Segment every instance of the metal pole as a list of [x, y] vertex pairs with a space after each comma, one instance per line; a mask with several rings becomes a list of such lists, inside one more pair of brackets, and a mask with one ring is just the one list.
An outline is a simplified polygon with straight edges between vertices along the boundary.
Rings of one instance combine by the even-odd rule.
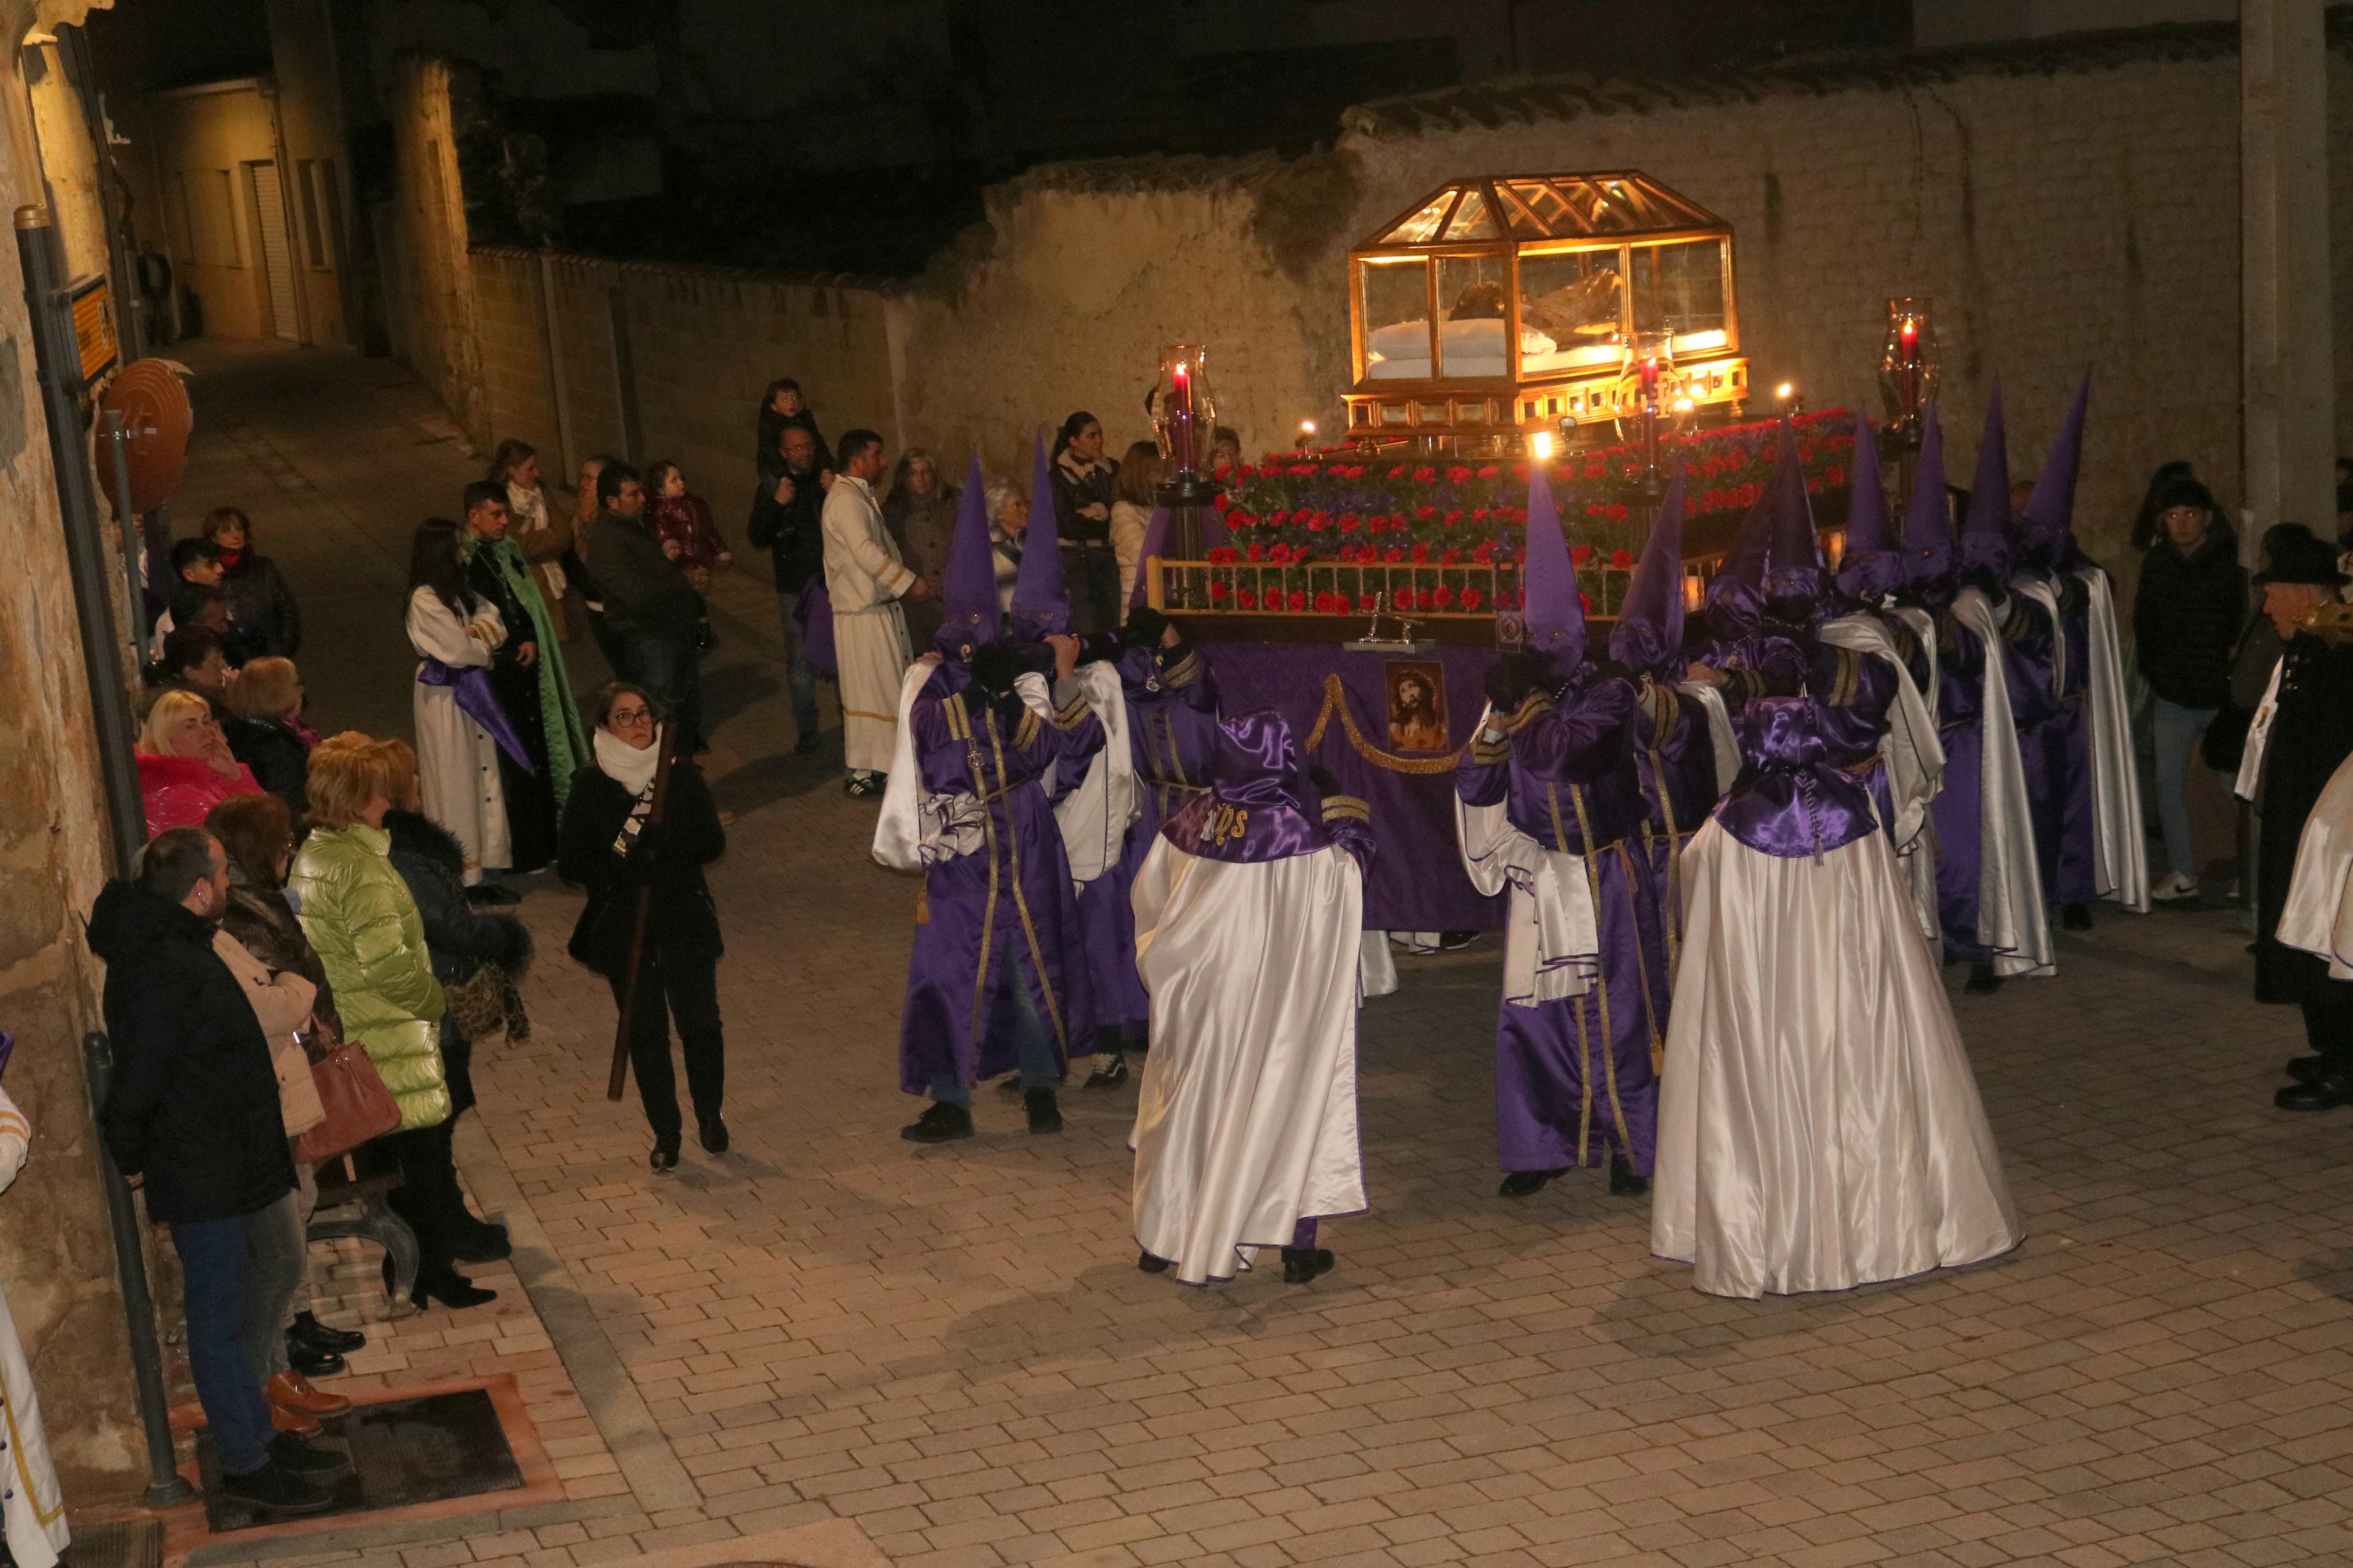
[[[143, 1498], [149, 1507], [158, 1508], [193, 1501], [196, 1490], [176, 1469], [153, 1309], [142, 1247], [139, 1220], [131, 1192], [100, 1137], [99, 1141], [101, 1171], [125, 1308], [132, 1358], [151, 1468], [151, 1480]], [[111, 1072], [111, 1045], [103, 1032], [91, 1032], [83, 1038], [86, 1069], [94, 1118], [104, 1102]]]
[[134, 660], [141, 665], [147, 663], [147, 646], [149, 638], [139, 566], [146, 552], [142, 530], [131, 507], [131, 487], [125, 443], [132, 433], [125, 428], [121, 412], [110, 408], [105, 414], [107, 427], [102, 438], [110, 447], [115, 482], [115, 515], [123, 542], [127, 612], [132, 634]]
[[115, 630], [90, 462], [82, 439], [79, 349], [62, 289], [62, 268], [48, 211], [36, 205], [16, 208], [15, 223], [69, 567], [117, 871], [127, 871], [145, 840], [144, 817], [134, 757], [131, 710], [112, 638]]

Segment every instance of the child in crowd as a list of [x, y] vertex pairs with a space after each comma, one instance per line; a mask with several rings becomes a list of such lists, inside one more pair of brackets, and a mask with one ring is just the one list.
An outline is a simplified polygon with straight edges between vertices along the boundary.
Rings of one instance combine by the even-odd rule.
[[[709, 572], [733, 563], [706, 501], [690, 493], [681, 467], [671, 460], [654, 463], [648, 471], [647, 483], [655, 533], [668, 557], [692, 573], [702, 573], [695, 581], [699, 592], [707, 592]], [[707, 651], [716, 643], [706, 604], [697, 617], [697, 647]]]

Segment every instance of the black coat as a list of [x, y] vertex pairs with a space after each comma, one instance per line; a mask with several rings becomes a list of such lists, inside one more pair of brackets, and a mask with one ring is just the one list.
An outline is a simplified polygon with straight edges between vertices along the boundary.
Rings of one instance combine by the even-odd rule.
[[2304, 999], [2306, 974], [2322, 962], [2312, 955], [2283, 947], [2274, 936], [2289, 889], [2303, 829], [2318, 797], [2353, 749], [2353, 643], [2333, 642], [2303, 631], [2287, 642], [2275, 710], [2263, 755], [2259, 816], [2257, 996], [2262, 1002], [2292, 1003]]
[[307, 813], [307, 775], [309, 751], [298, 734], [283, 721], [249, 720], [231, 715], [223, 720], [223, 728], [234, 758], [249, 767], [261, 789], [285, 801], [299, 833]]
[[388, 811], [383, 821], [390, 838], [389, 859], [408, 889], [419, 913], [435, 976], [446, 986], [464, 984], [486, 962], [498, 963], [510, 976], [519, 977], [527, 970], [532, 949], [529, 931], [514, 917], [478, 913], [466, 897], [463, 880], [464, 854], [457, 840], [441, 826], [418, 813]]
[[636, 797], [592, 763], [575, 773], [564, 818], [558, 869], [565, 880], [584, 885], [589, 897], [567, 949], [575, 959], [599, 974], [617, 979], [626, 968], [638, 889], [650, 884], [654, 894], [649, 933], [664, 961], [712, 962], [723, 952], [721, 930], [702, 868], [723, 853], [726, 838], [707, 784], [696, 765], [683, 761], [674, 763], [660, 826], [644, 829], [626, 858], [614, 849]]
[[2158, 696], [2176, 705], [2199, 710], [2219, 709], [2228, 700], [2232, 653], [2245, 621], [2249, 602], [2246, 573], [2237, 561], [2235, 532], [2218, 520], [2198, 549], [2187, 557], [2163, 539], [2145, 557], [2134, 607], [2134, 630], [2138, 668]]
[[607, 628], [617, 636], [650, 635], [692, 637], [704, 605], [678, 563], [670, 561], [653, 534], [649, 516], [623, 517], [601, 511], [589, 526], [587, 562], [601, 592]]
[[269, 1044], [240, 983], [212, 949], [216, 926], [178, 904], [120, 880], [108, 883], [93, 907], [87, 930], [90, 950], [108, 964], [102, 1007], [113, 1050], [114, 1071], [100, 1117], [100, 1129], [118, 1166], [127, 1175], [143, 1174], [148, 1214], [158, 1222], [191, 1223], [250, 1215], [276, 1202], [297, 1184]]
[[[804, 475], [789, 475], [777, 459], [762, 467], [746, 531], [752, 547], [772, 552], [776, 586], [779, 592], [797, 593], [823, 569], [822, 508], [826, 493], [815, 470]], [[794, 483], [794, 500], [781, 506], [774, 499], [778, 479], [790, 476]]]
[[232, 626], [233, 662], [240, 665], [250, 658], [266, 656], [296, 658], [303, 637], [301, 609], [289, 583], [269, 557], [247, 552], [241, 555], [236, 567], [226, 570], [218, 584], [228, 597]]

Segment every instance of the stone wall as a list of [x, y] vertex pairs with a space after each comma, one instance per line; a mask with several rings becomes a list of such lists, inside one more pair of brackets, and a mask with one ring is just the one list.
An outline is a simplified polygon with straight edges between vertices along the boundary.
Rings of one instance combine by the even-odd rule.
[[457, 119], [451, 102], [455, 74], [447, 61], [410, 57], [390, 64], [382, 93], [395, 135], [397, 194], [384, 237], [390, 252], [385, 261], [396, 352], [429, 384], [470, 438], [481, 441], [489, 424], [474, 317], [474, 291], [466, 250], [464, 206], [455, 145]]
[[[1029, 429], [1082, 407], [1102, 417], [1113, 449], [1148, 433], [1142, 405], [1161, 342], [1197, 336], [1208, 343], [1220, 414], [1253, 452], [1290, 443], [1303, 418], [1335, 431], [1349, 375], [1345, 254], [1435, 186], [1461, 174], [1639, 168], [1732, 223], [1744, 346], [1760, 386], [1792, 379], [1814, 405], [1878, 406], [1874, 371], [1888, 297], [1930, 295], [1941, 327], [1948, 462], [1959, 481], [1971, 472], [1984, 403], [1999, 377], [2008, 404], [2013, 474], [2031, 478], [2084, 371], [2094, 373], [2094, 412], [2077, 518], [2087, 548], [2123, 567], [2125, 531], [2150, 468], [2186, 457], [2232, 506], [2240, 493], [2237, 63], [2231, 27], [1902, 59], [1880, 72], [1643, 89], [1505, 84], [1374, 104], [1351, 112], [1335, 152], [1296, 161], [1127, 160], [1041, 169], [991, 192], [987, 219], [907, 285], [852, 288], [566, 260], [557, 266], [577, 453], [621, 436], [610, 418], [592, 437], [587, 398], [611, 399], [611, 327], [585, 295], [618, 288], [636, 329], [640, 452], [712, 465], [727, 496], [748, 469], [749, 399], [769, 374], [798, 374], [831, 430], [872, 418], [892, 441], [928, 445], [952, 470], [975, 448], [997, 470], [1023, 473]], [[2331, 72], [2338, 363], [2353, 355], [2353, 73], [2339, 53]], [[490, 378], [517, 426], [554, 425], [527, 388], [546, 384], [543, 350], [522, 327], [483, 338], [522, 359]], [[476, 291], [524, 320], [533, 262], [478, 250]], [[2353, 450], [2353, 399], [2339, 399], [2339, 425]]]
[[470, 253], [487, 442], [520, 437], [536, 446], [550, 474], [567, 472], [586, 456], [613, 452], [643, 463], [666, 458], [681, 463], [695, 491], [712, 501], [723, 528], [739, 542], [755, 475], [753, 436], [757, 401], [771, 378], [792, 374], [808, 386], [828, 435], [862, 425], [896, 435], [904, 424], [894, 405], [890, 303], [881, 289], [846, 280], [763, 277], [721, 270], [631, 265], [498, 247], [477, 247]]
[[[5, 1084], [35, 1129], [28, 1163], [0, 1200], [0, 1280], [42, 1396], [47, 1430], [71, 1510], [135, 1498], [146, 1468], [79, 1040], [99, 1023], [97, 967], [79, 942], [79, 924], [104, 876], [108, 854], [101, 784], [58, 501], [16, 252], [11, 245], [0, 263], [0, 552], [15, 567], [0, 577], [0, 1026], [18, 1037]], [[10, 205], [42, 202], [42, 183], [17, 52], [10, 49], [0, 83], [0, 187]], [[35, 24], [79, 23], [88, 0], [0, 0], [0, 36], [17, 40]]]

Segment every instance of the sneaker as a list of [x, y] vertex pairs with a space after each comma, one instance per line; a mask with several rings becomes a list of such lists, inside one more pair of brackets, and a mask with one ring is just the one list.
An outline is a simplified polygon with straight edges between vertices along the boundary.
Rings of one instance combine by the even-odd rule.
[[944, 1101], [935, 1101], [913, 1123], [902, 1129], [902, 1140], [921, 1143], [937, 1143], [973, 1136], [973, 1123], [968, 1108]]
[[1105, 1089], [1116, 1087], [1128, 1080], [1130, 1074], [1124, 1055], [1115, 1053], [1107, 1057], [1103, 1065], [1097, 1067], [1084, 1081], [1082, 1087], [1086, 1089]]
[[2179, 873], [2172, 873], [2150, 888], [2149, 897], [2152, 903], [2171, 903], [2188, 901], [2196, 902], [2200, 896], [2200, 887], [2197, 881]]
[[881, 775], [867, 774], [849, 778], [845, 784], [845, 794], [853, 798], [868, 798], [879, 796], [884, 793], [885, 780]]
[[224, 1496], [275, 1514], [307, 1514], [325, 1511], [334, 1501], [330, 1491], [300, 1476], [294, 1475], [273, 1458], [258, 1470], [242, 1474], [223, 1474], [219, 1488]]

